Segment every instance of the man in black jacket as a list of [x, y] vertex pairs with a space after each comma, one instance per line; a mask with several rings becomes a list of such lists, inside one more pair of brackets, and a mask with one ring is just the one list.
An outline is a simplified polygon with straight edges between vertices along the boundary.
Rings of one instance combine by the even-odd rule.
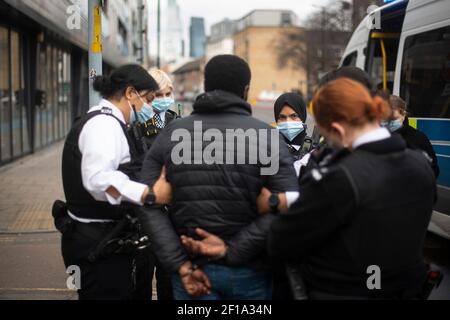
[[[264, 187], [277, 195], [279, 208], [284, 209], [298, 198], [298, 184], [289, 152], [275, 129], [251, 116], [251, 107], [247, 102], [251, 73], [247, 63], [236, 56], [223, 55], [212, 58], [205, 68], [205, 93], [197, 99], [192, 116], [171, 123], [156, 139], [144, 162], [141, 176], [142, 182], [151, 185], [158, 179], [162, 167], [166, 167], [166, 175], [173, 188], [173, 202], [168, 215], [148, 206], [140, 211], [140, 218], [155, 247], [159, 248], [156, 253], [162, 264], [175, 273], [173, 279], [175, 299], [189, 299], [194, 295], [210, 292], [204, 299], [269, 299], [271, 295], [271, 278], [264, 260], [266, 232], [273, 218], [271, 214], [258, 215], [258, 197]], [[217, 261], [199, 260], [188, 254], [181, 244], [180, 235], [195, 237], [197, 227], [215, 234], [230, 244], [226, 255]], [[209, 288], [209, 282], [195, 272], [199, 264], [210, 280], [213, 288]], [[245, 265], [232, 263], [243, 260], [241, 254], [247, 255]], [[236, 242], [249, 244], [248, 249], [237, 246]]]

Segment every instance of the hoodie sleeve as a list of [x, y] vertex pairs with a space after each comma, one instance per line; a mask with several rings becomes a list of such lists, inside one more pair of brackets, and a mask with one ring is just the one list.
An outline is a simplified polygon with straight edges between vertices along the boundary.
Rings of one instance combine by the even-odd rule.
[[[153, 246], [160, 249], [154, 252], [164, 268], [173, 272], [177, 272], [179, 268], [184, 262], [190, 260], [181, 243], [168, 214], [162, 211], [161, 206], [155, 205], [142, 207], [136, 209], [137, 216], [144, 231], [148, 235]], [[164, 165], [164, 148], [165, 130], [159, 134], [145, 158], [141, 172], [140, 181], [151, 187], [158, 179], [160, 175], [161, 169]]]

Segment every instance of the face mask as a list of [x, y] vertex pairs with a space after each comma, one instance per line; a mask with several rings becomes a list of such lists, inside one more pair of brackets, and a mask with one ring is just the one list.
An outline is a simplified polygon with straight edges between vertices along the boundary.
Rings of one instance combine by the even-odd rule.
[[[143, 105], [140, 111], [138, 112], [137, 113], [138, 121], [143, 124], [150, 120], [154, 114], [154, 113], [150, 105], [143, 100], [141, 96], [137, 93], [138, 97], [143, 104]], [[133, 119], [136, 120], [136, 118], [137, 117], [133, 116]]]
[[283, 122], [278, 125], [277, 128], [289, 141], [293, 141], [296, 137], [304, 131], [304, 126], [302, 122], [300, 121], [289, 121], [287, 122]]
[[149, 104], [145, 103], [144, 104], [141, 110], [138, 114], [138, 119], [141, 124], [148, 122], [153, 116], [154, 115], [154, 111], [152, 109]]
[[152, 105], [153, 109], [157, 111], [158, 112], [166, 112], [174, 103], [175, 102], [173, 98], [160, 98], [162, 99], [157, 99], [153, 100]]
[[381, 122], [381, 126], [388, 129], [390, 132], [394, 132], [401, 128], [403, 125], [401, 121], [397, 119], [396, 120], [388, 121], [383, 121]]

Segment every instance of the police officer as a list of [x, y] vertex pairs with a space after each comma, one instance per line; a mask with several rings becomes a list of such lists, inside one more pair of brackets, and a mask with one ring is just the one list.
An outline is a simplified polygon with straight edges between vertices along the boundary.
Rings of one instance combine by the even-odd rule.
[[[173, 92], [173, 84], [169, 77], [164, 71], [153, 68], [149, 72], [160, 88], [155, 92], [149, 95], [149, 103], [145, 105], [138, 114], [138, 119], [145, 144], [145, 149], [150, 150], [153, 143], [159, 133], [170, 123], [174, 120], [179, 118], [178, 114], [170, 109], [175, 103]], [[159, 250], [150, 246], [144, 250], [137, 252], [135, 262], [137, 267], [136, 274], [136, 289], [133, 295], [134, 299], [141, 300], [152, 300], [152, 286], [154, 273], [156, 276], [157, 294], [158, 300], [173, 300], [171, 281], [171, 274], [166, 272], [157, 260], [154, 250]], [[142, 160], [145, 155], [145, 151], [139, 156]], [[154, 209], [165, 211], [167, 210], [163, 207], [160, 209]]]
[[[137, 155], [135, 143], [129, 136], [127, 124], [134, 121], [138, 113], [148, 101], [151, 94], [158, 89], [158, 85], [145, 69], [137, 65], [126, 65], [117, 69], [109, 76], [98, 76], [94, 82], [94, 87], [104, 98], [101, 102], [75, 123], [66, 140], [63, 152], [62, 171], [64, 190], [67, 201], [67, 213], [73, 226], [64, 232], [62, 238], [62, 253], [66, 267], [74, 265], [81, 269], [81, 287], [78, 291], [80, 299], [128, 299], [132, 297], [133, 285], [133, 254], [122, 250], [113, 239], [103, 243], [130, 211], [130, 204], [139, 205], [146, 203], [170, 203], [170, 185], [164, 180], [164, 173], [151, 191], [146, 185], [134, 181], [136, 173], [134, 165]], [[96, 252], [100, 245], [104, 245], [105, 251]]]
[[336, 152], [324, 158], [318, 168], [314, 169], [300, 180], [301, 197], [290, 209], [289, 214], [281, 214], [272, 224], [269, 236], [269, 252], [272, 256], [293, 262], [300, 268], [311, 299], [411, 299], [419, 297], [426, 278], [426, 268], [422, 256], [422, 247], [431, 215], [436, 193], [435, 178], [427, 159], [422, 153], [407, 149], [404, 141], [399, 136], [390, 134], [388, 130], [379, 126], [379, 121], [389, 113], [389, 108], [382, 98], [372, 96], [364, 86], [347, 78], [340, 78], [325, 85], [314, 95], [313, 110], [318, 127]]
[[406, 102], [401, 98], [394, 95], [389, 95], [389, 103], [391, 107], [391, 114], [389, 118], [382, 121], [381, 125], [387, 128], [392, 132], [401, 135], [409, 148], [425, 152], [430, 158], [430, 163], [435, 174], [435, 177], [438, 178], [440, 171], [436, 154], [430, 141], [425, 134], [409, 125], [408, 112]]
[[174, 120], [180, 117], [177, 113], [170, 109], [175, 103], [173, 89], [174, 91], [173, 83], [167, 74], [161, 70], [153, 68], [149, 72], [150, 74], [155, 80], [159, 86], [159, 90], [153, 94], [150, 101], [152, 109], [147, 111], [145, 115], [145, 128], [146, 126], [145, 135], [147, 144], [150, 148], [152, 143], [161, 130]]
[[[301, 167], [307, 165], [309, 158], [309, 154], [312, 150], [312, 141], [307, 137], [306, 128], [307, 130], [306, 122], [307, 116], [306, 105], [301, 95], [294, 93], [285, 93], [276, 100], [274, 107], [274, 114], [278, 129], [282, 135], [294, 160], [294, 165], [297, 175], [300, 175]], [[311, 143], [305, 143], [306, 138]]]

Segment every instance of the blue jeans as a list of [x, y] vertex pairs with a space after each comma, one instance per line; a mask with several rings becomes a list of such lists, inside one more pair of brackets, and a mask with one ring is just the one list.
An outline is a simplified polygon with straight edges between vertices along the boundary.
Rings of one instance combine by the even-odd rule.
[[181, 282], [180, 278], [177, 274], [173, 276], [172, 281], [174, 296], [175, 300], [270, 300], [272, 297], [272, 282], [271, 273], [264, 271], [259, 271], [248, 268], [235, 268], [219, 265], [210, 264], [201, 268], [207, 275], [211, 283], [211, 294], [200, 297], [192, 297], [186, 292]]

